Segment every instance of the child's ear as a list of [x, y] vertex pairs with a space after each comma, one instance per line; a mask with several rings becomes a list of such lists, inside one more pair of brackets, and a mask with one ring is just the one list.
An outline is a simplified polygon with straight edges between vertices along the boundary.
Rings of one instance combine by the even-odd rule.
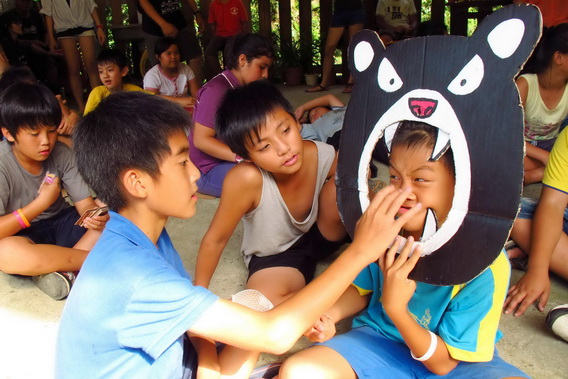
[[123, 68], [122, 68], [121, 72], [121, 76], [124, 77], [128, 74], [129, 70], [129, 67], [127, 66]]
[[15, 139], [8, 130], [7, 128], [3, 127], [1, 129], [3, 134], [7, 141], [12, 142], [12, 143], [15, 142]]
[[245, 54], [240, 54], [238, 58], [238, 64], [239, 68], [243, 67], [248, 63], [247, 58]]
[[145, 184], [150, 176], [135, 169], [129, 169], [124, 172], [122, 179], [122, 183], [126, 191], [126, 193], [133, 197], [142, 199], [147, 196], [146, 186]]

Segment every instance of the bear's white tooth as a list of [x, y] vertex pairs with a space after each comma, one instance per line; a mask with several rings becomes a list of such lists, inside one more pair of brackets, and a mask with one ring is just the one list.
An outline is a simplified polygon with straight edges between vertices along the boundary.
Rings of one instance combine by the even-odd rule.
[[425, 241], [431, 237], [435, 234], [438, 228], [438, 224], [436, 216], [434, 212], [431, 208], [428, 208], [427, 211], [426, 218], [422, 235], [420, 239], [420, 241]]
[[389, 154], [391, 153], [392, 143], [394, 136], [399, 125], [398, 123], [394, 123], [396, 124], [392, 124], [385, 128], [384, 133], [385, 143]]
[[449, 134], [442, 130], [438, 128], [438, 133], [436, 141], [430, 160], [432, 161], [436, 161], [447, 151], [450, 146], [450, 138]]

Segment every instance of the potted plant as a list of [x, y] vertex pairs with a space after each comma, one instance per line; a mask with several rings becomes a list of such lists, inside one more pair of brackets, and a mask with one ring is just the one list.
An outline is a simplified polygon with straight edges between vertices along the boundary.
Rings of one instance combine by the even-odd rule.
[[315, 41], [310, 44], [297, 40], [293, 40], [290, 42], [280, 40], [279, 46], [280, 46], [279, 64], [281, 68], [283, 81], [289, 85], [298, 85], [302, 83], [302, 78], [304, 74], [312, 76], [315, 74], [316, 81], [317, 79], [317, 74], [314, 70], [314, 50], [319, 49], [319, 42]]
[[301, 50], [303, 55], [302, 62], [304, 69], [304, 74], [306, 86], [307, 85], [311, 87], [317, 85], [319, 78], [319, 67], [320, 66], [316, 67], [315, 62], [316, 58], [321, 55], [320, 50], [321, 48], [319, 39], [314, 39], [311, 44], [311, 46], [307, 46]]

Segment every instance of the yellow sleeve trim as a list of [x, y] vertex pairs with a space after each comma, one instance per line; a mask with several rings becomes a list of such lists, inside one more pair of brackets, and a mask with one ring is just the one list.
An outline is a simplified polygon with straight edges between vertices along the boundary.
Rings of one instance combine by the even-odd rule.
[[360, 296], [365, 296], [373, 292], [372, 290], [367, 290], [360, 287], [352, 283], [351, 286], [353, 286], [358, 292]]

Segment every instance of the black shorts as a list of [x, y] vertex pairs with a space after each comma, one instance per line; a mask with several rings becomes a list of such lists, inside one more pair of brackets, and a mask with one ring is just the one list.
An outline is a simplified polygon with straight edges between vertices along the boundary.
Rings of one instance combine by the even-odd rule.
[[308, 232], [301, 237], [287, 250], [281, 253], [269, 256], [263, 257], [252, 256], [248, 266], [249, 272], [248, 278], [250, 278], [254, 273], [263, 269], [274, 267], [290, 267], [298, 269], [302, 274], [307, 284], [313, 279], [317, 262], [331, 255], [339, 249], [348, 240], [346, 239], [336, 242], [329, 241], [322, 236], [316, 222]]
[[18, 232], [15, 236], [20, 236], [28, 238], [37, 244], [50, 244], [65, 247], [73, 247], [81, 238], [88, 229], [74, 225], [75, 222], [79, 219], [79, 215], [74, 207], [69, 207], [54, 216], [48, 219], [32, 222], [31, 226]]

